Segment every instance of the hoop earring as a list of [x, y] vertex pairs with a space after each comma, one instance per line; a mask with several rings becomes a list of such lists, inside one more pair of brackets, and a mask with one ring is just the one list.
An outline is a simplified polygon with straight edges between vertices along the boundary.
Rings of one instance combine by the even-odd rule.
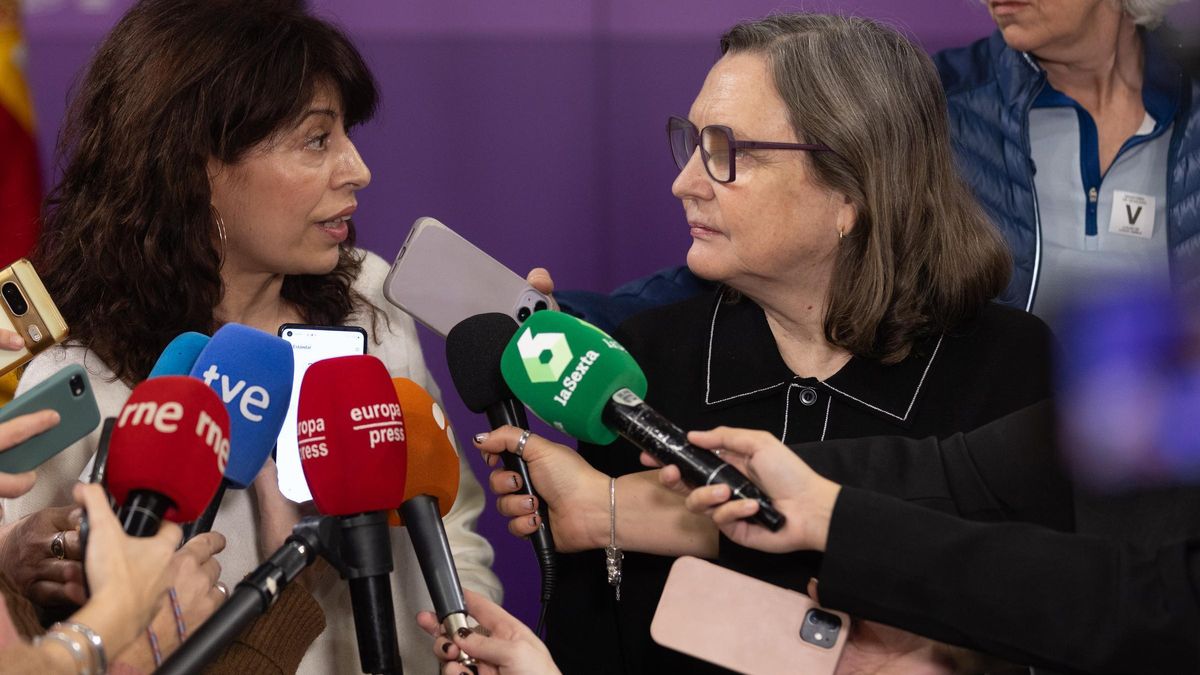
[[210, 209], [212, 213], [214, 222], [218, 233], [220, 243], [219, 250], [219, 254], [220, 266], [223, 266], [227, 245], [227, 235], [223, 219], [215, 206], [210, 204]]

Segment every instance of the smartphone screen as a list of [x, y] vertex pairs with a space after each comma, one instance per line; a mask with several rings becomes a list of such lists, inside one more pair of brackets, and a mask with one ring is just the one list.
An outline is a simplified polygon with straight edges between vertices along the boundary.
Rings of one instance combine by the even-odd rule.
[[335, 357], [366, 354], [366, 333], [364, 329], [355, 327], [329, 327], [286, 324], [279, 329], [280, 336], [292, 345], [294, 360], [294, 378], [290, 404], [276, 446], [276, 460], [280, 490], [284, 496], [295, 502], [304, 502], [313, 499], [300, 464], [297, 434], [297, 420], [298, 400], [302, 381], [307, 368], [317, 361]]

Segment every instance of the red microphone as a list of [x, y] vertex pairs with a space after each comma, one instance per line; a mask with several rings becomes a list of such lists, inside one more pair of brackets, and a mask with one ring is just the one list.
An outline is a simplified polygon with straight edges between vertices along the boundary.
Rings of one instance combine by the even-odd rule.
[[229, 456], [229, 416], [218, 395], [198, 380], [182, 376], [164, 376], [144, 381], [136, 387], [118, 416], [110, 438], [106, 471], [108, 488], [120, 508], [118, 514], [126, 533], [135, 536], [154, 536], [163, 518], [179, 523], [193, 521], [202, 513], [215, 494]]
[[321, 360], [308, 367], [301, 385], [297, 417], [300, 460], [316, 506], [321, 513], [338, 517], [342, 535], [340, 549], [344, 575], [349, 583], [362, 669], [366, 673], [400, 673], [401, 669], [389, 573], [394, 570], [387, 512], [404, 500], [407, 459], [407, 443], [404, 417], [385, 365], [373, 356], [358, 355]]

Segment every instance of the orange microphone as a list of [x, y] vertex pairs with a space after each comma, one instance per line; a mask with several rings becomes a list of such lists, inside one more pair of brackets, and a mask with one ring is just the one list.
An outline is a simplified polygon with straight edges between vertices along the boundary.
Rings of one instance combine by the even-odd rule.
[[[467, 626], [465, 600], [442, 519], [450, 510], [457, 496], [460, 463], [452, 430], [441, 407], [424, 388], [405, 378], [393, 378], [392, 382], [404, 416], [408, 438], [407, 473], [405, 483], [405, 499], [399, 510], [399, 521], [406, 526], [438, 618], [449, 635]], [[459, 661], [468, 666], [476, 666], [475, 660], [460, 650]]]
[[[460, 467], [457, 445], [453, 431], [442, 408], [423, 387], [406, 378], [391, 378], [404, 417], [408, 440], [408, 450], [404, 500], [420, 495], [428, 495], [437, 501], [440, 516], [444, 517], [451, 509], [457, 497]], [[389, 524], [393, 526], [405, 526], [404, 518], [398, 510], [389, 514]]]

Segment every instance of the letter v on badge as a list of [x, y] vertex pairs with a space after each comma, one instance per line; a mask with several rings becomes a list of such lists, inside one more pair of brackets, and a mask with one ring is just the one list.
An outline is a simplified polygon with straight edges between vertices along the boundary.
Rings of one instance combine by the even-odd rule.
[[1113, 196], [1109, 232], [1111, 233], [1148, 239], [1152, 238], [1154, 229], [1156, 198], [1152, 196], [1122, 191], [1114, 191]]

